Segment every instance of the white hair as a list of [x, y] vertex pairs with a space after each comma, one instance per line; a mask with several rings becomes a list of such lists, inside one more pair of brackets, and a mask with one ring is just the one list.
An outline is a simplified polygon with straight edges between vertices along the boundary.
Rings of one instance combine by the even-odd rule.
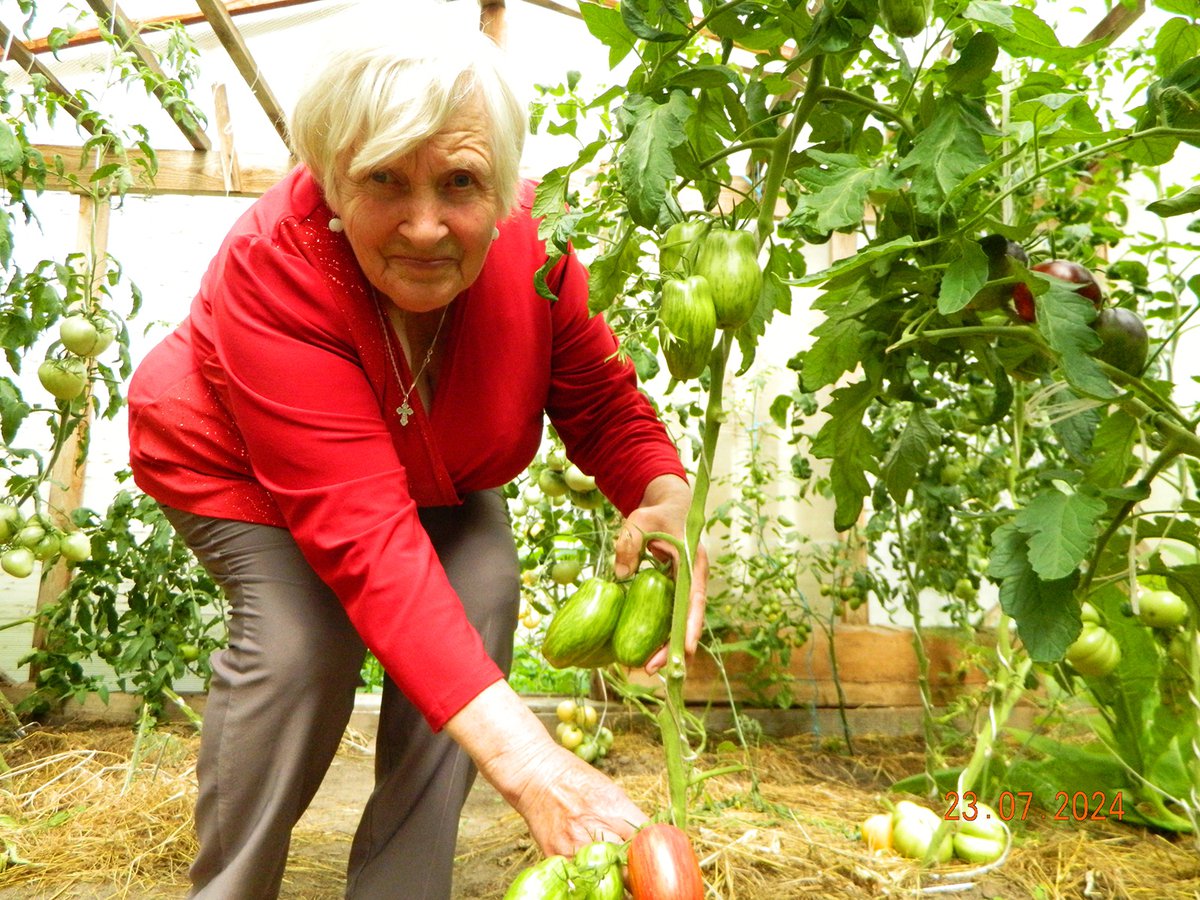
[[404, 156], [424, 140], [437, 133], [452, 114], [476, 102], [481, 102], [487, 118], [496, 192], [502, 217], [516, 202], [520, 160], [527, 123], [526, 113], [506, 72], [502, 51], [478, 29], [448, 28], [444, 19], [438, 29], [409, 28], [405, 38], [393, 43], [351, 48], [337, 53], [312, 80], [297, 102], [290, 124], [292, 151], [310, 168], [326, 196], [334, 204], [347, 185], [361, 182], [372, 172]]

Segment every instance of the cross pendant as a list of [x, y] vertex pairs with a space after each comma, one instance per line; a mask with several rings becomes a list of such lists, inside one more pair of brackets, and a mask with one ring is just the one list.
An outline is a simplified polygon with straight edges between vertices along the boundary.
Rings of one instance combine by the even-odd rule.
[[396, 412], [400, 417], [400, 422], [402, 426], [407, 426], [409, 418], [414, 412], [413, 408], [409, 405], [407, 398], [405, 398], [400, 406], [396, 408]]

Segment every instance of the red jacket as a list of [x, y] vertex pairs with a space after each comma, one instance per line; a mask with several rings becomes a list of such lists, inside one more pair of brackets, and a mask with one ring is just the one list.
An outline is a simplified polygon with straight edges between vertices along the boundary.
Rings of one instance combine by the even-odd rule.
[[[666, 473], [685, 474], [677, 454], [647, 399], [637, 389], [632, 367], [615, 359], [616, 340], [602, 318], [587, 316], [587, 273], [570, 257], [551, 274], [560, 298], [553, 304], [535, 294], [532, 277], [546, 257], [530, 212], [532, 189], [526, 186], [519, 211], [502, 224], [479, 279], [453, 302], [442, 336], [445, 355], [430, 415], [412, 394], [415, 415], [403, 429], [394, 413], [402, 394], [389, 361], [376, 304], [343, 233], [329, 231], [330, 211], [311, 175], [301, 166], [263, 196], [234, 226], [205, 275], [187, 319], [146, 357], [129, 385], [131, 463], [136, 483], [157, 500], [193, 514], [287, 527], [317, 574], [335, 591], [369, 648], [436, 730], [500, 675], [471, 627], [417, 518], [417, 506], [458, 505], [462, 494], [499, 486], [520, 475], [538, 450], [547, 413], [575, 463], [595, 476], [599, 487], [625, 515], [635, 509], [650, 479]], [[411, 375], [397, 346], [392, 348], [407, 383]]]

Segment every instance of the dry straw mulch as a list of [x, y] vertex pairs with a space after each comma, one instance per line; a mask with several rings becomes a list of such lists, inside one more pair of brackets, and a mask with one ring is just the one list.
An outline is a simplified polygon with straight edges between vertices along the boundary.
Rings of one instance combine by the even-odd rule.
[[[905, 860], [867, 855], [856, 834], [856, 823], [881, 809], [880, 797], [895, 779], [922, 770], [923, 755], [917, 741], [857, 738], [854, 758], [807, 737], [770, 742], [748, 754], [728, 748], [708, 751], [698, 762], [702, 769], [746, 767], [708, 779], [694, 805], [689, 829], [704, 869], [710, 897], [731, 900], [943, 896], [975, 898], [1141, 898], [1159, 900], [1200, 897], [1200, 857], [1190, 839], [1169, 839], [1119, 824], [1080, 825], [1057, 822], [1038, 810], [1017, 830], [1013, 850], [1001, 867], [981, 872], [959, 864], [925, 875]], [[159, 731], [143, 744], [137, 765], [130, 765], [135, 734], [128, 728], [99, 728], [90, 730], [38, 731], [0, 748], [10, 769], [0, 776], [0, 848], [6, 866], [0, 873], [0, 898], [153, 898], [182, 896], [194, 843], [190, 823], [197, 738], [185, 731]], [[459, 849], [455, 898], [499, 898], [515, 874], [537, 856], [521, 819], [494, 801], [482, 805], [472, 800]], [[334, 900], [340, 896], [348, 836], [301, 829], [296, 832], [283, 896], [289, 900]], [[661, 809], [667, 801], [660, 746], [649, 734], [621, 732], [605, 767], [645, 809]], [[370, 760], [363, 759], [363, 778], [370, 778]]]

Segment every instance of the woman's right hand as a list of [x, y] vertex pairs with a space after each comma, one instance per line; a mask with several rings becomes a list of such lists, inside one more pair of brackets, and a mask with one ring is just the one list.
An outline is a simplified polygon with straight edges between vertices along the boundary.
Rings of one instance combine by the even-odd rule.
[[570, 751], [552, 742], [540, 760], [530, 760], [528, 784], [512, 805], [524, 817], [535, 840], [546, 855], [572, 855], [580, 846], [593, 841], [624, 842], [632, 837], [637, 828], [647, 821], [647, 817], [627, 796], [617, 784]]
[[584, 844], [598, 840], [621, 842], [629, 839], [648, 818], [615, 782], [554, 741], [543, 724], [507, 684], [500, 680], [483, 691], [447, 723], [446, 729], [473, 759], [480, 772], [525, 819], [536, 842], [545, 854], [571, 855]]

